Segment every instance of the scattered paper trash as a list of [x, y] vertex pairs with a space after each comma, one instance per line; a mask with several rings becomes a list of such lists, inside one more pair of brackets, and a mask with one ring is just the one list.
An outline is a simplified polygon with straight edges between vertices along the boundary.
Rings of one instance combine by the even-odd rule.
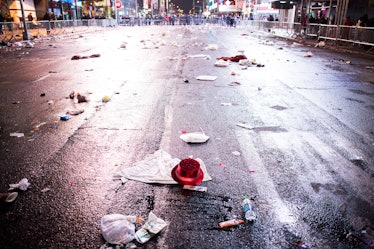
[[[170, 154], [161, 149], [153, 153], [148, 155], [141, 161], [135, 163], [130, 167], [124, 169], [117, 173], [113, 175], [113, 179], [119, 180], [123, 177], [127, 179], [135, 180], [147, 183], [174, 184], [178, 184], [172, 177], [171, 173], [174, 167], [180, 163], [181, 159], [176, 158], [172, 158]], [[208, 173], [206, 167], [204, 163], [201, 159], [197, 158], [195, 159], [200, 163], [200, 167], [204, 174], [203, 181], [208, 181], [213, 180]]]
[[197, 80], [206, 81], [213, 81], [217, 79], [217, 76], [205, 75], [200, 75], [196, 77]]
[[205, 192], [207, 191], [207, 187], [202, 186], [190, 185], [185, 185], [184, 184], [183, 189], [190, 190], [194, 191]]
[[314, 56], [312, 52], [310, 51], [309, 51], [303, 56], [306, 57], [313, 57]]
[[31, 183], [29, 183], [27, 178], [23, 178], [19, 183], [13, 184], [9, 184], [9, 189], [7, 190], [21, 189], [19, 190], [25, 191], [29, 188], [30, 184]]
[[322, 41], [318, 42], [315, 46], [316, 47], [325, 47], [326, 45], [324, 41]]
[[167, 226], [167, 224], [163, 219], [159, 218], [152, 212], [150, 212], [147, 220], [143, 226], [135, 233], [135, 237], [137, 241], [143, 244], [147, 242], [148, 241], [162, 230]]
[[44, 193], [49, 191], [52, 190], [48, 187], [45, 188], [40, 191], [40, 192]]
[[71, 115], [75, 115], [73, 116], [78, 115], [84, 112], [84, 109], [78, 109], [74, 110], [67, 110], [66, 114]]
[[109, 214], [102, 217], [101, 222], [101, 231], [103, 236], [106, 241], [112, 244], [126, 244], [130, 242], [135, 239], [135, 227], [134, 223], [141, 222], [141, 219], [134, 216], [127, 216], [120, 214]]
[[213, 51], [218, 49], [218, 45], [216, 44], [208, 44], [205, 48], [205, 50], [212, 50]]
[[230, 65], [231, 64], [227, 61], [223, 60], [217, 60], [214, 64], [214, 66], [219, 67], [226, 67]]
[[373, 248], [374, 246], [374, 230], [373, 228], [369, 226], [366, 226], [356, 231], [349, 231], [349, 232], [346, 236], [346, 238], [350, 241], [354, 240], [358, 240], [369, 246], [368, 248]]
[[202, 132], [192, 132], [194, 133], [189, 133], [181, 134], [180, 137], [184, 142], [189, 143], [205, 143], [210, 137], [206, 135]]
[[33, 48], [34, 46], [34, 44], [32, 42], [28, 41], [27, 40], [25, 47], [28, 48]]
[[238, 151], [233, 151], [232, 154], [236, 156], [240, 156], [242, 154]]
[[195, 55], [188, 55], [189, 58], [200, 58], [207, 59], [208, 60], [212, 58], [208, 55], [204, 54], [197, 54]]
[[24, 137], [24, 133], [17, 132], [14, 132], [10, 133], [11, 138], [12, 137], [16, 137], [21, 138], [19, 137]]

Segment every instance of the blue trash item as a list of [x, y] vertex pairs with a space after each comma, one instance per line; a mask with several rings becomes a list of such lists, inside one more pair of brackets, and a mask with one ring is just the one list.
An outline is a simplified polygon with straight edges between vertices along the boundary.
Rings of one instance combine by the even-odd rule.
[[70, 116], [69, 118], [69, 115], [61, 115], [60, 118], [60, 120], [65, 121], [69, 120]]

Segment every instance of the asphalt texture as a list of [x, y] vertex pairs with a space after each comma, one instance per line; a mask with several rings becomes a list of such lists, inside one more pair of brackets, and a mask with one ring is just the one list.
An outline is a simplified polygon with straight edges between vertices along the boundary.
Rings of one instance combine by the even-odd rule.
[[[315, 48], [313, 40], [303, 44], [266, 33], [252, 32], [241, 27], [231, 28], [216, 26], [147, 26], [143, 27], [119, 27], [97, 32], [44, 37], [34, 41], [34, 48], [8, 47], [0, 50], [1, 136], [0, 152], [1, 164], [0, 193], [7, 193], [9, 185], [27, 177], [31, 185], [26, 191], [16, 190], [19, 194], [13, 203], [0, 202], [0, 248], [101, 248], [116, 247], [104, 240], [99, 226], [103, 215], [116, 213], [146, 218], [151, 211], [167, 223], [166, 228], [143, 244], [134, 240], [132, 246], [140, 248], [372, 248], [374, 226], [373, 197], [374, 99], [374, 63], [370, 54], [361, 51], [335, 51], [328, 46]], [[159, 149], [166, 151], [174, 158], [201, 158], [213, 180], [201, 183], [207, 192], [185, 190], [178, 184], [153, 184], [132, 180], [123, 183], [112, 178]], [[219, 222], [236, 218], [244, 219], [242, 201], [245, 196], [250, 197], [257, 217], [255, 221], [223, 229], [218, 226]], [[229, 57], [245, 54], [251, 63], [246, 68], [233, 61], [228, 67], [214, 67], [218, 57]], [[182, 133], [200, 131], [211, 137], [203, 144], [187, 144], [179, 138]], [[64, 121], [59, 117], [68, 111], [84, 111]], [[200, 75], [218, 76], [214, 81], [200, 81], [195, 78]], [[88, 102], [78, 103], [77, 92], [87, 98]], [[13, 132], [22, 133], [20, 137], [10, 136]], [[135, 225], [137, 231], [145, 222]], [[73, 90], [76, 97], [68, 98]]]

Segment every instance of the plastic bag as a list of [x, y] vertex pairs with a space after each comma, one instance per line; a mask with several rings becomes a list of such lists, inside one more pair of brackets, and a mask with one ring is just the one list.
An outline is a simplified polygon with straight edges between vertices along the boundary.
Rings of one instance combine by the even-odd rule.
[[102, 217], [101, 222], [101, 231], [104, 238], [108, 243], [115, 244], [125, 244], [131, 241], [135, 238], [135, 227], [134, 223], [137, 221], [137, 217], [133, 216], [127, 216], [120, 214], [109, 214]]
[[29, 188], [30, 184], [31, 183], [29, 183], [27, 178], [23, 178], [19, 183], [13, 184], [9, 184], [9, 189], [7, 190], [13, 190], [18, 188], [19, 189], [23, 191], [25, 191]]

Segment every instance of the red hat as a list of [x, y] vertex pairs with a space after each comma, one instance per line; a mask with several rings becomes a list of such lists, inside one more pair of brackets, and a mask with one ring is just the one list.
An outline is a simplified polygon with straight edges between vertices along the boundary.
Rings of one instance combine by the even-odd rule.
[[180, 163], [174, 167], [171, 173], [172, 176], [175, 181], [182, 185], [196, 185], [201, 183], [204, 177], [204, 174], [200, 167], [200, 163], [196, 160], [192, 158], [188, 158], [180, 161]]

